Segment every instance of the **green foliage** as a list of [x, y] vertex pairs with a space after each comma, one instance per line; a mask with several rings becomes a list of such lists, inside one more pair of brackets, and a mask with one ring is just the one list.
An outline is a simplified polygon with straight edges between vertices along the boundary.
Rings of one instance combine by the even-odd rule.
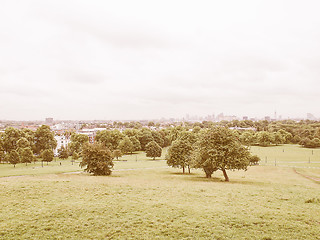
[[95, 140], [100, 143], [104, 144], [105, 146], [111, 150], [117, 149], [120, 141], [123, 137], [123, 134], [118, 130], [111, 130], [113, 131], [107, 130], [102, 130], [104, 131], [99, 131], [96, 136]]
[[15, 128], [11, 127], [7, 128], [6, 128], [4, 133], [3, 140], [2, 144], [5, 151], [5, 152], [9, 152], [17, 149], [18, 148], [17, 143], [22, 135], [21, 131]]
[[220, 170], [224, 173], [225, 181], [229, 181], [228, 174], [227, 176], [226, 170], [247, 170], [249, 163], [250, 154], [247, 148], [243, 147], [232, 131], [226, 128], [217, 127], [206, 131], [203, 135], [201, 135], [197, 145], [197, 148], [194, 154], [195, 158], [195, 166], [199, 168], [203, 168], [206, 174], [206, 177], [210, 178], [213, 172], [217, 170]]
[[57, 143], [54, 137], [54, 133], [52, 131], [51, 133], [50, 127], [46, 125], [43, 125], [37, 129], [35, 133], [35, 153], [39, 154], [43, 151], [49, 149], [51, 150], [56, 148], [57, 144]]
[[133, 145], [133, 149], [135, 149], [132, 151], [139, 151], [141, 150], [141, 146], [139, 140], [134, 136], [133, 136], [129, 137], [129, 138]]
[[265, 146], [263, 147], [270, 146], [274, 141], [274, 137], [272, 133], [266, 131], [262, 131], [257, 133], [257, 140], [260, 146]]
[[138, 139], [140, 143], [141, 149], [143, 152], [146, 148], [146, 145], [150, 142], [154, 140], [151, 132], [149, 129], [143, 128], [138, 134]]
[[89, 138], [88, 136], [84, 134], [80, 134], [72, 133], [71, 136], [70, 143], [68, 145], [69, 148], [71, 153], [73, 154], [75, 152], [79, 154], [82, 150], [82, 148], [84, 144], [89, 142]]
[[20, 148], [25, 148], [30, 147], [30, 143], [25, 137], [21, 137], [17, 142], [17, 147]]
[[148, 143], [145, 148], [146, 154], [147, 157], [151, 157], [151, 158], [155, 159], [155, 157], [161, 157], [162, 149], [159, 145], [159, 144], [154, 141], [152, 141]]
[[82, 161], [80, 164], [81, 167], [86, 167], [84, 170], [95, 175], [109, 175], [111, 174], [111, 170], [113, 166], [114, 165], [112, 161], [113, 157], [112, 154], [109, 149], [102, 144], [100, 143], [96, 143], [94, 144], [88, 144], [84, 145], [82, 152]]
[[42, 161], [47, 162], [47, 163], [53, 161], [54, 157], [54, 154], [52, 149], [46, 149], [42, 151], [41, 154]]
[[67, 148], [66, 148], [63, 146], [62, 145], [60, 149], [58, 149], [58, 157], [61, 159], [66, 159], [70, 156], [69, 155]]
[[13, 151], [8, 152], [5, 157], [5, 161], [9, 162], [9, 163], [14, 165], [14, 168], [16, 164], [20, 162], [20, 157], [17, 151], [15, 150], [11, 150]]
[[24, 148], [20, 148], [19, 154], [20, 156], [20, 161], [23, 163], [31, 163], [35, 159], [32, 151], [30, 147], [26, 147]]
[[132, 153], [134, 150], [134, 146], [132, 142], [131, 141], [128, 136], [126, 136], [119, 142], [119, 146], [118, 147], [122, 153], [126, 154], [127, 153]]
[[180, 139], [176, 139], [169, 148], [168, 151], [166, 158], [167, 162], [168, 165], [174, 167], [178, 167], [183, 169], [183, 173], [185, 172], [185, 168], [188, 167], [190, 168], [192, 149], [192, 145], [186, 140]]

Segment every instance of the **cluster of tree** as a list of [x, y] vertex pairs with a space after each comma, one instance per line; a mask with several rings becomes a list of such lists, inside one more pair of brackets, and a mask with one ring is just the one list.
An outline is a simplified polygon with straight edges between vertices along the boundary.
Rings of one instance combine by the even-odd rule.
[[169, 131], [166, 129], [157, 131], [146, 128], [139, 129], [127, 129], [122, 132], [118, 130], [107, 130], [99, 131], [95, 137], [95, 141], [102, 144], [106, 147], [113, 153], [116, 158], [119, 158], [123, 154], [127, 154], [131, 153], [135, 151], [146, 151], [148, 157], [159, 157], [159, 149], [169, 146], [171, 142], [169, 136]]
[[8, 162], [14, 165], [14, 166], [18, 163], [30, 163], [37, 160], [35, 156], [41, 157], [43, 161], [49, 162], [53, 160], [53, 149], [55, 149], [57, 145], [56, 141], [53, 134], [48, 126], [43, 125], [35, 131], [28, 129], [22, 129], [22, 130], [11, 127], [5, 129], [4, 133], [0, 133], [0, 162]]
[[250, 154], [249, 149], [240, 142], [237, 134], [233, 131], [224, 127], [215, 127], [208, 129], [204, 129], [200, 131], [182, 131], [178, 133], [176, 138], [172, 143], [168, 150], [166, 158], [169, 166], [182, 168], [184, 173], [187, 167], [190, 174], [190, 168], [202, 168], [209, 179], [213, 173], [218, 170], [222, 171], [227, 182], [229, 179], [226, 170], [246, 170], [249, 165], [257, 164], [259, 158]]

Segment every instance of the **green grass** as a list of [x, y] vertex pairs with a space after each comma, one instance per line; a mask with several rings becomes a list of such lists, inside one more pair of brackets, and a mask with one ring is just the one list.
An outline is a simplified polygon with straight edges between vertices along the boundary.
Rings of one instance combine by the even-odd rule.
[[[153, 161], [140, 152], [136, 155], [125, 156], [115, 163], [115, 169], [111, 176], [91, 176], [86, 173], [66, 174], [56, 173], [0, 178], [0, 239], [320, 239], [320, 215], [319, 184], [296, 173], [292, 168], [269, 166], [254, 166], [245, 171], [228, 172], [231, 182], [223, 182], [223, 175], [219, 172], [213, 174], [213, 179], [205, 179], [202, 170], [194, 170], [191, 174], [182, 175], [180, 169], [165, 168], [165, 163], [162, 159]], [[318, 169], [303, 169], [304, 173], [318, 174]], [[256, 151], [272, 150], [271, 148]]]

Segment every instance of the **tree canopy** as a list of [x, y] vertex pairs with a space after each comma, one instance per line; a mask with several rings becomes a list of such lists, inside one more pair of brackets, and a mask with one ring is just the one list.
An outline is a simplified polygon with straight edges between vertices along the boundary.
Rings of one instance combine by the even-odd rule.
[[82, 160], [80, 164], [81, 167], [86, 167], [84, 170], [95, 175], [110, 175], [112, 171], [111, 170], [114, 164], [113, 163], [113, 157], [111, 151], [104, 145], [100, 143], [97, 143], [93, 144], [85, 144], [82, 151]]
[[195, 153], [195, 159], [196, 163], [195, 166], [203, 169], [206, 173], [206, 177], [210, 178], [213, 172], [219, 170], [223, 172], [226, 181], [230, 181], [229, 180], [226, 170], [246, 170], [249, 165], [250, 161], [250, 153], [248, 149], [242, 145], [234, 134], [233, 131], [226, 128], [219, 127], [215, 127], [215, 128], [208, 130], [200, 136]]

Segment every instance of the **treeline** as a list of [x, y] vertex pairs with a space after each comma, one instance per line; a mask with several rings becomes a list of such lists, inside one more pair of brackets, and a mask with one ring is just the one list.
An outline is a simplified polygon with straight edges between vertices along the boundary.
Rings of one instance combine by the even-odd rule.
[[27, 164], [37, 160], [37, 157], [39, 157], [44, 161], [49, 162], [53, 160], [54, 155], [53, 151], [56, 147], [57, 143], [54, 137], [54, 133], [51, 131], [49, 126], [43, 125], [35, 131], [26, 128], [21, 130], [12, 127], [6, 128], [4, 132], [0, 134], [0, 162], [7, 162], [13, 164], [14, 166], [18, 163], [25, 163]]

